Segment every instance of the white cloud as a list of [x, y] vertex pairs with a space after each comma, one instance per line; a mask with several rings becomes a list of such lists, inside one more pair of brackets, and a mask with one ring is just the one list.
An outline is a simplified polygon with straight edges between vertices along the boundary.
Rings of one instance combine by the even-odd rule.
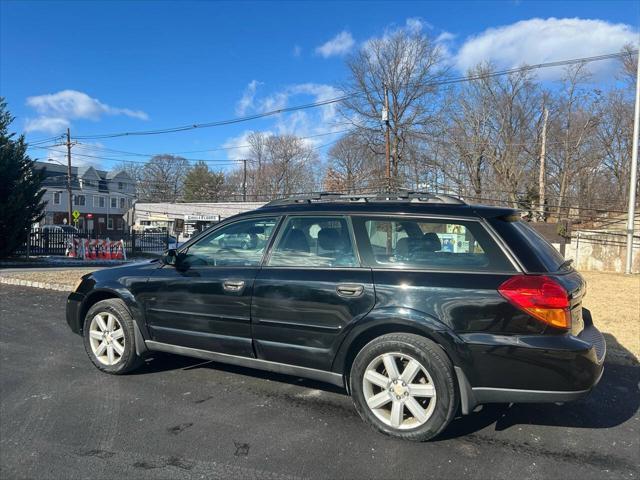
[[71, 125], [67, 119], [58, 117], [50, 117], [42, 116], [32, 119], [27, 119], [24, 130], [26, 134], [33, 131], [38, 131], [52, 134], [56, 134], [61, 132]]
[[438, 35], [435, 40], [436, 43], [445, 43], [453, 41], [456, 37], [456, 35], [452, 33], [447, 31], [444, 31]]
[[57, 93], [28, 97], [26, 102], [28, 106], [34, 107], [39, 114], [50, 116], [56, 115], [67, 119], [78, 118], [97, 120], [103, 115], [123, 115], [144, 120], [148, 120], [148, 115], [143, 111], [124, 108], [119, 108], [110, 106], [101, 102], [97, 99], [91, 97], [85, 93], [74, 90], [64, 90]]
[[144, 111], [113, 107], [102, 102], [95, 98], [91, 97], [85, 93], [74, 90], [64, 90], [56, 93], [28, 97], [26, 101], [27, 105], [35, 109], [40, 116], [27, 121], [27, 131], [42, 131], [55, 133], [68, 126], [71, 119], [87, 119], [96, 121], [105, 115], [121, 115], [142, 120], [148, 120], [148, 116]]
[[298, 45], [296, 45], [293, 47], [292, 54], [294, 57], [300, 57], [302, 52], [302, 47]]
[[334, 37], [322, 45], [316, 48], [316, 53], [326, 58], [343, 55], [349, 52], [355, 44], [355, 42], [350, 32], [345, 30], [339, 33]]
[[[574, 18], [566, 18], [560, 19], [551, 17], [547, 19], [535, 18], [496, 28], [490, 28], [478, 35], [468, 38], [459, 50], [455, 59], [456, 67], [463, 72], [483, 61], [493, 62], [498, 68], [511, 68], [525, 64], [535, 64], [559, 60], [593, 56], [617, 52], [627, 43], [638, 43], [638, 33], [631, 26], [623, 24], [613, 24], [605, 21]], [[539, 78], [548, 79], [559, 78], [562, 68], [539, 70]], [[611, 62], [593, 62], [590, 67], [592, 74], [603, 73], [609, 69]]]
[[408, 17], [405, 22], [405, 28], [408, 32], [416, 34], [422, 32], [425, 27], [428, 29], [433, 29], [433, 26], [420, 17]]
[[254, 100], [257, 88], [261, 84], [256, 80], [252, 80], [247, 86], [241, 98], [238, 102], [236, 106], [236, 114], [240, 116], [245, 115], [245, 113], [252, 109], [254, 105]]
[[[339, 118], [336, 104], [328, 104], [316, 108], [278, 114], [270, 118], [271, 122], [268, 128], [261, 131], [267, 135], [280, 134], [292, 134], [300, 137], [321, 136], [305, 139], [306, 143], [311, 146], [317, 146], [335, 138], [329, 134], [333, 132], [338, 132], [346, 128]], [[281, 109], [291, 105], [313, 102], [319, 102], [340, 96], [340, 91], [330, 85], [314, 83], [293, 84], [280, 91], [275, 92], [263, 98], [254, 98], [254, 111], [263, 112]], [[228, 139], [223, 146], [229, 149], [226, 156], [231, 159], [237, 159], [246, 158], [249, 150], [245, 147], [250, 131], [246, 131], [239, 135]]]

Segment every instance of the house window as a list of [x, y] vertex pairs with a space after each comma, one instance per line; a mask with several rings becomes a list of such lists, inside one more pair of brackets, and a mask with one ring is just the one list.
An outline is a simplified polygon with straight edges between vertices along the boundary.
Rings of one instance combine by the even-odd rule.
[[99, 207], [101, 208], [105, 208], [106, 204], [106, 202], [105, 197], [101, 196], [99, 198]]
[[125, 208], [125, 198], [123, 197], [121, 198], [120, 199], [120, 208], [123, 209]]
[[114, 225], [113, 222], [113, 217], [112, 219], [111, 217], [107, 219], [107, 229], [109, 230], [113, 230]]
[[61, 193], [59, 192], [54, 192], [53, 195], [53, 204], [56, 205], [60, 205], [61, 201]]
[[81, 206], [85, 206], [85, 204], [86, 200], [84, 195], [75, 195], [74, 198], [74, 205]]
[[117, 229], [119, 230], [123, 230], [124, 228], [124, 220], [122, 218], [118, 218], [117, 221]]
[[118, 182], [118, 190], [124, 190], [124, 183], [122, 182]]
[[117, 208], [117, 200], [119, 200], [115, 197], [111, 197], [110, 200], [110, 207], [113, 208]]
[[93, 207], [98, 207], [99, 205], [99, 198], [101, 197], [93, 195]]

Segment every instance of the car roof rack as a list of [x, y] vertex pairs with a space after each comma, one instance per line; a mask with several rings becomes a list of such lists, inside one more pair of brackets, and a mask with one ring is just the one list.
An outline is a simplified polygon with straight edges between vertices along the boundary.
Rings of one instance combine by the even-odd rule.
[[371, 194], [346, 194], [330, 192], [323, 192], [300, 195], [274, 200], [267, 203], [263, 207], [285, 206], [286, 205], [320, 203], [330, 202], [351, 203], [373, 203], [396, 202], [424, 203], [458, 205], [468, 205], [465, 201], [457, 197], [450, 195], [426, 192], [408, 191], [396, 191], [398, 192]]

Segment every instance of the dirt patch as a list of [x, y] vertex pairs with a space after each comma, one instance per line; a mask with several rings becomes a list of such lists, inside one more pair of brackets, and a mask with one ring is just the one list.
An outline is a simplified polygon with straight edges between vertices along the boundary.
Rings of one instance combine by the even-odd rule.
[[640, 357], [640, 275], [628, 275], [612, 273], [592, 272], [581, 272], [587, 282], [587, 294], [583, 302], [584, 307], [590, 310], [595, 324], [605, 335], [607, 342], [609, 361], [628, 364], [637, 364]]
[[81, 277], [86, 274], [95, 271], [97, 268], [75, 268], [67, 270], [45, 271], [23, 272], [8, 272], [4, 273], [0, 271], [0, 276], [16, 279], [55, 284], [74, 287]]

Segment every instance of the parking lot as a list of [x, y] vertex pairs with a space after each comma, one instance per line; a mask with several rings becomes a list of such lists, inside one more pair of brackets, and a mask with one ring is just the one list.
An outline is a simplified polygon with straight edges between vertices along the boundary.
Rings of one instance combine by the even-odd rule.
[[348, 396], [339, 389], [306, 380], [167, 355], [155, 358], [135, 375], [116, 377], [99, 373], [87, 358], [80, 338], [70, 332], [64, 320], [65, 293], [4, 285], [0, 287], [0, 376], [1, 400], [0, 477], [5, 478], [230, 478], [542, 478], [636, 478], [639, 469], [640, 395], [640, 367], [610, 362], [596, 391], [582, 402], [563, 405], [491, 405], [470, 416], [456, 419], [440, 438], [430, 443], [416, 444], [387, 438], [370, 430], [357, 416]]

